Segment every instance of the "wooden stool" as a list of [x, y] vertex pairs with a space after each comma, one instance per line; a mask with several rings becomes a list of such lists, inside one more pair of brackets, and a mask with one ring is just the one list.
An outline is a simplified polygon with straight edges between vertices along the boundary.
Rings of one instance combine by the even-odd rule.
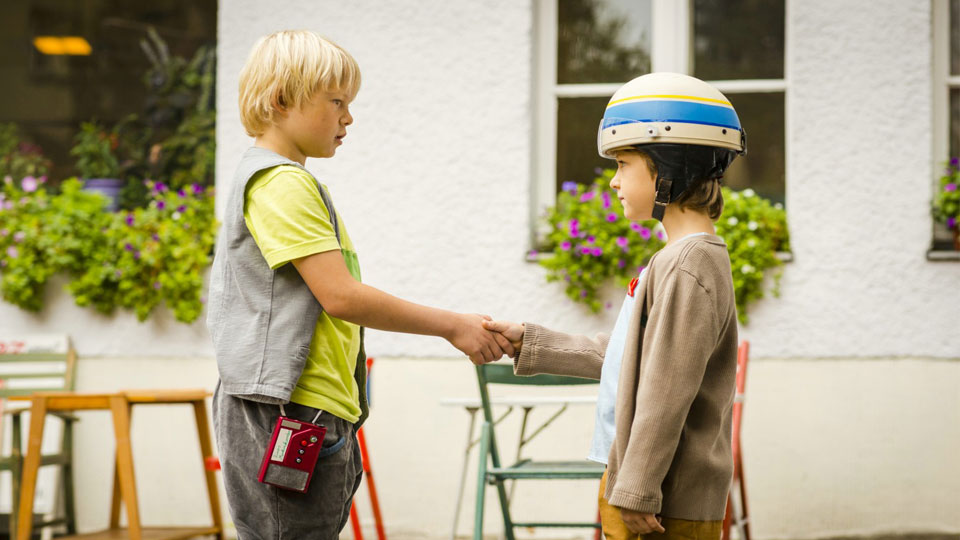
[[[32, 527], [31, 519], [46, 414], [53, 411], [108, 410], [112, 412], [116, 445], [116, 467], [109, 530], [60, 538], [97, 540], [105, 539], [156, 540], [183, 540], [198, 536], [211, 535], [223, 540], [224, 536], [215, 473], [204, 467], [213, 524], [205, 527], [142, 527], [138, 507], [130, 435], [130, 410], [133, 405], [146, 404], [191, 404], [194, 409], [201, 450], [201, 462], [213, 453], [205, 401], [209, 394], [204, 390], [173, 390], [165, 391], [139, 390], [111, 394], [49, 393], [38, 393], [31, 396], [29, 441], [22, 474], [17, 540], [29, 540]], [[125, 505], [128, 528], [119, 528], [120, 500]]]

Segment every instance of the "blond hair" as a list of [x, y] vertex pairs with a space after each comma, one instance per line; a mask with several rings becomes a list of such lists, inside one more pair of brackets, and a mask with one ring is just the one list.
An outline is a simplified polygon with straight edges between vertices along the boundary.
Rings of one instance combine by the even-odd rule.
[[317, 91], [343, 91], [353, 98], [359, 90], [361, 79], [359, 66], [353, 57], [341, 47], [313, 32], [302, 30], [279, 31], [257, 40], [240, 74], [239, 81], [239, 104], [241, 121], [248, 135], [255, 137], [261, 135], [273, 122], [278, 109], [298, 108], [313, 97]]

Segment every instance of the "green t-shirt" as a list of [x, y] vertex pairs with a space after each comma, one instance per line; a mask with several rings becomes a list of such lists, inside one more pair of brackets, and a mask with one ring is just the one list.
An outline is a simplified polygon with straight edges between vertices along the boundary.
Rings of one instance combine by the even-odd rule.
[[[275, 269], [295, 259], [340, 248], [347, 267], [354, 279], [361, 280], [358, 260], [352, 242], [338, 213], [341, 240], [339, 245], [329, 214], [313, 177], [297, 167], [282, 165], [259, 172], [248, 182], [244, 206], [244, 218], [247, 226], [270, 268]], [[354, 375], [361, 344], [360, 326], [330, 316], [323, 311], [318, 319], [304, 370], [291, 396], [292, 402], [324, 410], [353, 423], [360, 418], [359, 391]]]

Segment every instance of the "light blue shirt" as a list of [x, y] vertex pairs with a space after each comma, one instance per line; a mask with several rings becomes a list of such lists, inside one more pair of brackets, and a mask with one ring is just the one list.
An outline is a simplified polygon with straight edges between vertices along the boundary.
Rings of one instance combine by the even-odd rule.
[[[640, 273], [634, 296], [626, 295], [608, 344], [603, 362], [597, 403], [595, 428], [590, 450], [587, 459], [604, 464], [608, 464], [608, 457], [613, 444], [615, 432], [615, 410], [616, 400], [627, 329], [636, 297], [644, 285], [643, 281], [646, 274], [646, 267]], [[707, 233], [695, 233], [681, 238], [680, 242], [692, 237], [705, 235]]]

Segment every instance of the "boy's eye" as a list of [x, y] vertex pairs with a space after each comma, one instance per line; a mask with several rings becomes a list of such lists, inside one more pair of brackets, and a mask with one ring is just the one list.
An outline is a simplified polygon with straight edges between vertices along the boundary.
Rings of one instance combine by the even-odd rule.
[[342, 105], [342, 100], [338, 99], [334, 99], [333, 101], [335, 105], [339, 106], [338, 107]]

